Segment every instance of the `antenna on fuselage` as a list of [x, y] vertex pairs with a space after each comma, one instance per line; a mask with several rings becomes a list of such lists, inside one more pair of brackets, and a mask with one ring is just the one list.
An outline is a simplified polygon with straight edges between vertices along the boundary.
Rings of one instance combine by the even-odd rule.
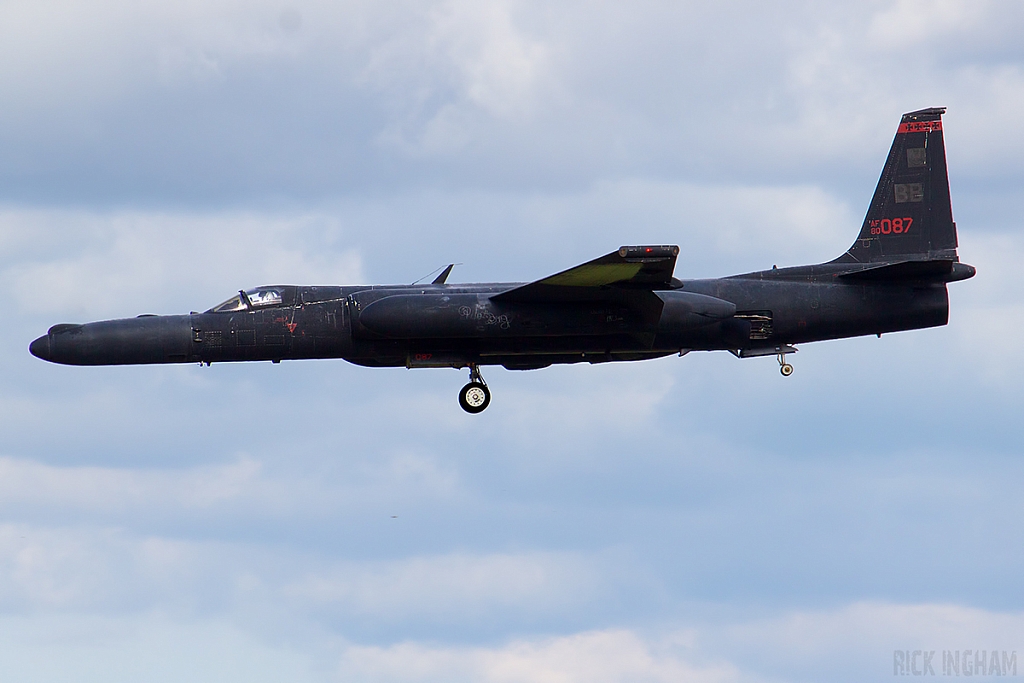
[[446, 266], [435, 269], [426, 275], [418, 279], [410, 284], [415, 285], [441, 270], [443, 270], [432, 282], [433, 285], [445, 284], [448, 277], [452, 271], [455, 265], [462, 265], [454, 263]]
[[452, 271], [455, 264], [449, 264], [431, 283], [435, 285], [445, 284], [448, 277]]

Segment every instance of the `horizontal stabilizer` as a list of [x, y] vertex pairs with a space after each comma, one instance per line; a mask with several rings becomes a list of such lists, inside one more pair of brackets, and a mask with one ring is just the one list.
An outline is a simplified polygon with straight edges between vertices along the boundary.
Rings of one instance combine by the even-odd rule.
[[948, 259], [938, 260], [912, 260], [885, 264], [857, 270], [842, 274], [838, 277], [849, 280], [876, 281], [925, 280], [933, 280], [945, 282], [950, 282], [971, 278], [975, 273], [975, 269], [971, 266]]

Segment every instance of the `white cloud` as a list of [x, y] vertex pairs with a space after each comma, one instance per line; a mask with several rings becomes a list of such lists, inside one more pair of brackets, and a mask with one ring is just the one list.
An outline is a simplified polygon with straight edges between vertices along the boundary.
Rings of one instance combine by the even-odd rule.
[[585, 557], [567, 553], [528, 552], [513, 554], [471, 555], [465, 554], [419, 557], [387, 562], [346, 563], [331, 570], [293, 581], [283, 588], [284, 594], [300, 601], [313, 611], [324, 609], [389, 621], [416, 618], [445, 623], [477, 621], [489, 613], [557, 614], [592, 601], [603, 578]]
[[363, 281], [360, 254], [342, 243], [345, 232], [332, 215], [306, 213], [278, 216], [245, 212], [100, 212], [14, 208], [0, 209], [0, 243], [7, 247], [0, 279], [16, 307], [38, 314], [62, 314], [94, 317], [128, 317], [143, 312], [182, 313], [195, 306], [205, 311], [241, 288], [262, 284], [348, 284]]
[[697, 666], [687, 661], [671, 638], [653, 642], [645, 640], [626, 629], [588, 632], [539, 640], [514, 641], [498, 648], [473, 647], [442, 648], [406, 643], [385, 647], [348, 647], [338, 669], [339, 679], [356, 680], [424, 682], [537, 683], [614, 683], [692, 681], [698, 683], [719, 683], [741, 680], [735, 668], [726, 663]]
[[199, 555], [189, 544], [165, 540], [143, 539], [133, 543], [115, 530], [90, 528], [54, 528], [9, 523], [0, 525], [0, 575], [2, 582], [0, 604], [4, 613], [33, 613], [75, 610], [117, 611], [143, 602], [162, 601], [185, 585], [195, 585], [189, 570], [195, 567]]
[[[6, 296], [0, 438], [0, 519], [0, 653], [6, 675], [21, 679], [455, 680], [492, 681], [863, 680], [889, 673], [893, 648], [1016, 648], [1020, 608], [1017, 473], [1020, 321], [1016, 192], [1024, 141], [1014, 122], [1024, 100], [1020, 12], [1015, 2], [711, 3], [368, 2], [199, 0], [160, 5], [107, 0], [87, 4], [0, 2], [0, 289]], [[53, 322], [206, 309], [246, 285], [407, 281], [454, 260], [458, 282], [538, 278], [631, 242], [679, 243], [681, 278], [832, 259], [851, 244], [902, 111], [948, 104], [947, 141], [964, 260], [979, 267], [978, 279], [954, 285], [950, 328], [805, 348], [793, 379], [781, 381], [774, 363], [705, 355], [628, 365], [487, 374], [496, 398], [486, 414], [471, 418], [456, 408], [457, 373], [377, 371], [327, 363], [200, 368], [64, 368], [33, 360], [24, 346]], [[951, 604], [1002, 602], [1007, 614]], [[890, 398], [902, 411], [875, 409]]]
[[[110, 616], [146, 610], [244, 619], [246, 614], [274, 615], [310, 625], [320, 621], [383, 626], [413, 623], [447, 626], [492, 623], [498, 615], [511, 620], [553, 618], [591, 604], [608, 586], [605, 557], [571, 552], [460, 553], [414, 556], [391, 560], [331, 561], [324, 553], [227, 541], [186, 539], [85, 525], [62, 527], [0, 523], [0, 614], [56, 614], [72, 611]], [[253, 625], [254, 630], [281, 636], [272, 624]], [[381, 532], [391, 534], [407, 520], [399, 520]]]
[[[313, 520], [365, 511], [366, 506], [379, 507], [383, 499], [396, 508], [396, 497], [408, 505], [430, 500], [455, 501], [466, 494], [455, 467], [431, 455], [408, 450], [368, 457], [353, 457], [330, 478], [278, 468], [268, 470], [264, 462], [242, 454], [229, 462], [185, 467], [127, 467], [64, 465], [49, 465], [26, 459], [0, 457], [0, 512], [8, 519], [44, 521], [71, 517], [80, 522], [128, 524], [140, 529], [172, 519], [232, 520]], [[115, 404], [102, 406], [99, 412], [127, 413], [131, 408]]]
[[965, 282], [951, 285], [951, 318], [956, 335], [956, 342], [957, 374], [963, 374], [992, 389], [997, 388], [1008, 391], [1010, 396], [1017, 394], [1024, 371], [1024, 358], [1012, 350], [1016, 341], [1024, 336], [1024, 301], [1007, 293], [1019, 291], [1019, 267], [1024, 260], [1024, 237], [1007, 234], [967, 234], [961, 237], [960, 259], [979, 268], [977, 276]]
[[[147, 4], [110, 0], [85, 5], [67, 0], [46, 0], [35, 3], [4, 2], [0, 6], [0, 82], [9, 97], [0, 112], [25, 115], [57, 108], [70, 99], [90, 106], [108, 107], [142, 89], [222, 82], [236, 69], [261, 61], [290, 61], [302, 54], [306, 42], [292, 32], [282, 30], [278, 21], [281, 5], [275, 2], [240, 2], [233, 0]], [[299, 3], [317, 12], [321, 3]]]
[[175, 470], [137, 470], [96, 467], [60, 467], [12, 458], [0, 458], [0, 499], [4, 508], [11, 512], [28, 508], [61, 508], [106, 513], [145, 509], [152, 510], [169, 505], [182, 508], [206, 508], [229, 500], [252, 496], [255, 489], [266, 495], [267, 482], [261, 480], [261, 464], [247, 457], [230, 464]]
[[893, 676], [894, 650], [935, 651], [933, 662], [936, 674], [941, 675], [942, 650], [976, 650], [1017, 652], [1018, 662], [1024, 651], [1024, 614], [1017, 612], [998, 612], [952, 604], [931, 603], [905, 604], [861, 602], [831, 610], [801, 611], [708, 630], [699, 637], [700, 645], [716, 640], [710, 651], [721, 654], [731, 652], [730, 659], [746, 673], [770, 679], [810, 680], [824, 678], [841, 681]]
[[667, 627], [657, 634], [624, 628], [595, 629], [558, 635], [511, 638], [495, 644], [464, 645], [412, 640], [376, 645], [340, 639], [288, 622], [296, 637], [269, 634], [253, 624], [225, 619], [190, 619], [149, 612], [131, 618], [88, 615], [0, 616], [0, 641], [7, 674], [27, 683], [73, 677], [80, 681], [183, 680], [261, 680], [409, 682], [560, 683], [706, 682], [812, 680], [859, 681], [892, 677], [894, 649], [935, 649], [936, 675], [940, 675], [941, 649], [1015, 650], [1020, 663], [1023, 616], [941, 604], [856, 603], [831, 610], [794, 612], [762, 619], [702, 622], [687, 628]]
[[[621, 177], [718, 182], [733, 175], [745, 184], [780, 173], [797, 185], [815, 181], [821, 168], [879, 168], [883, 153], [870, 152], [877, 141], [890, 140], [899, 112], [924, 106], [946, 104], [972, 124], [988, 114], [1012, 112], [1019, 60], [1015, 40], [1024, 17], [1011, 2], [818, 3], [812, 13], [802, 3], [718, 5], [638, 3], [625, 12], [613, 4], [437, 1], [390, 3], [241, 3], [236, 0], [144, 6], [112, 0], [88, 5], [54, 2], [0, 4], [0, 86], [7, 95], [0, 104], [1, 134], [11, 149], [0, 169], [5, 197], [132, 205], [142, 196], [170, 202], [196, 196], [216, 202], [272, 196], [326, 198], [405, 187], [485, 186], [494, 189], [583, 185]], [[998, 133], [971, 130], [1003, 154], [1008, 170], [1019, 174], [1022, 140], [1011, 126]], [[983, 158], [961, 156], [973, 174], [987, 172]], [[283, 29], [282, 12], [297, 19], [297, 28]]]
[[629, 630], [589, 631], [566, 636], [517, 640], [493, 647], [447, 647], [408, 642], [383, 647], [349, 646], [338, 669], [341, 677], [380, 681], [479, 681], [498, 683], [537, 681], [559, 682], [698, 681], [863, 680], [892, 675], [893, 650], [920, 649], [937, 652], [933, 661], [939, 674], [942, 650], [978, 649], [1017, 652], [1020, 661], [1024, 624], [1024, 614], [1000, 613], [953, 605], [858, 603], [827, 611], [800, 611], [759, 619], [722, 624], [702, 623], [685, 630], [669, 629], [654, 637]]
[[127, 683], [142, 680], [160, 683], [231, 681], [264, 682], [294, 681], [298, 683], [335, 680], [332, 674], [324, 671], [326, 657], [316, 650], [331, 647], [323, 643], [266, 642], [226, 620], [187, 620], [157, 613], [145, 613], [127, 617], [109, 617], [92, 615], [30, 616], [0, 616], [0, 658], [4, 659], [4, 677], [27, 683], [58, 680], [73, 680], [82, 682]]
[[649, 638], [628, 630], [593, 631], [560, 637], [514, 641], [498, 647], [438, 647], [409, 642], [386, 647], [351, 646], [346, 651], [339, 670], [342, 677], [361, 676], [374, 681], [485, 681], [489, 682], [538, 681], [741, 681], [802, 680], [824, 676], [834, 680], [861, 680], [891, 673], [894, 649], [960, 650], [975, 649], [1020, 651], [1020, 639], [1024, 634], [1024, 617], [950, 605], [858, 603], [832, 611], [792, 613], [766, 619], [720, 626], [708, 624]]
[[417, 21], [399, 23], [399, 30], [372, 50], [372, 60], [362, 72], [361, 80], [370, 87], [384, 91], [395, 108], [396, 119], [381, 135], [382, 142], [415, 154], [453, 154], [486, 132], [486, 124], [480, 118], [521, 123], [539, 104], [543, 78], [551, 76], [546, 57], [549, 47], [527, 36], [515, 26], [513, 3], [479, 3], [451, 0], [433, 4]]
[[[271, 214], [242, 211], [207, 212], [50, 210], [8, 206], [0, 209], [0, 283], [19, 310], [39, 316], [126, 317], [141, 313], [178, 313], [211, 307], [240, 288], [262, 284], [355, 284], [365, 282], [362, 254], [369, 254], [375, 269], [394, 268], [396, 262], [407, 262], [406, 278], [433, 264], [414, 251], [416, 243], [430, 243], [440, 259], [452, 255], [428, 235], [456, 245], [473, 238], [480, 249], [460, 252], [483, 260], [491, 246], [482, 240], [505, 240], [495, 247], [506, 252], [561, 233], [560, 240], [592, 245], [551, 261], [550, 269], [574, 265], [567, 259], [596, 257], [593, 249], [611, 249], [631, 240], [683, 244], [679, 273], [686, 277], [723, 274], [709, 264], [727, 259], [750, 269], [768, 267], [766, 258], [783, 264], [834, 258], [852, 242], [857, 228], [856, 220], [842, 201], [812, 186], [729, 186], [632, 179], [600, 183], [588, 191], [527, 197], [469, 193], [454, 201], [416, 193], [388, 200], [372, 198], [301, 212]], [[480, 233], [477, 205], [489, 214], [515, 212], [521, 240], [517, 246], [505, 235]], [[379, 234], [400, 235], [412, 215], [419, 224], [438, 225], [439, 232], [424, 232], [395, 249], [381, 244]], [[523, 280], [531, 273], [509, 273]], [[493, 279], [493, 274], [481, 273], [477, 277]]]
[[902, 51], [928, 40], [951, 40], [956, 33], [969, 33], [985, 27], [981, 20], [990, 19], [999, 13], [999, 4], [985, 0], [898, 0], [872, 17], [869, 31], [869, 35], [875, 46]]

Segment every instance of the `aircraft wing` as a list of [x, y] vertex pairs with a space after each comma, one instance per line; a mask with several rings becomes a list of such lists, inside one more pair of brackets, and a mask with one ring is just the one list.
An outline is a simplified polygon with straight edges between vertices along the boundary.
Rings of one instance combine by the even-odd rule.
[[623, 306], [633, 310], [638, 314], [646, 329], [637, 332], [635, 336], [648, 345], [653, 344], [656, 327], [661, 316], [664, 303], [652, 289], [670, 287], [679, 247], [664, 246], [624, 246], [617, 251], [553, 275], [492, 296], [490, 300], [500, 303], [560, 304], [565, 305], [597, 302]]
[[608, 300], [619, 301], [631, 298], [629, 293], [633, 292], [638, 295], [649, 294], [652, 289], [670, 286], [679, 246], [624, 246], [617, 251], [542, 279], [509, 290], [491, 297], [495, 302], [564, 303]]

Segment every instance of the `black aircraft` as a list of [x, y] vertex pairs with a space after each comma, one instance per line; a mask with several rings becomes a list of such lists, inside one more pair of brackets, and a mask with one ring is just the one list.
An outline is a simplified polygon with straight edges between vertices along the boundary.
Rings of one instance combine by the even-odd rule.
[[53, 326], [30, 345], [30, 352], [41, 359], [69, 365], [107, 365], [338, 358], [363, 366], [468, 368], [470, 380], [459, 393], [460, 405], [471, 414], [485, 410], [491, 398], [479, 366], [496, 365], [519, 370], [543, 368], [553, 364], [644, 360], [693, 351], [728, 350], [740, 358], [777, 356], [784, 377], [794, 372], [786, 358], [799, 343], [938, 326], [948, 323], [947, 283], [973, 277], [975, 268], [959, 263], [950, 199], [941, 118], [945, 108], [931, 108], [904, 114], [858, 237], [848, 252], [824, 264], [773, 269], [718, 279], [680, 280], [673, 277], [678, 246], [626, 246], [592, 261], [531, 283], [447, 284], [450, 265], [429, 285], [361, 286], [264, 286], [243, 291], [205, 312]]

